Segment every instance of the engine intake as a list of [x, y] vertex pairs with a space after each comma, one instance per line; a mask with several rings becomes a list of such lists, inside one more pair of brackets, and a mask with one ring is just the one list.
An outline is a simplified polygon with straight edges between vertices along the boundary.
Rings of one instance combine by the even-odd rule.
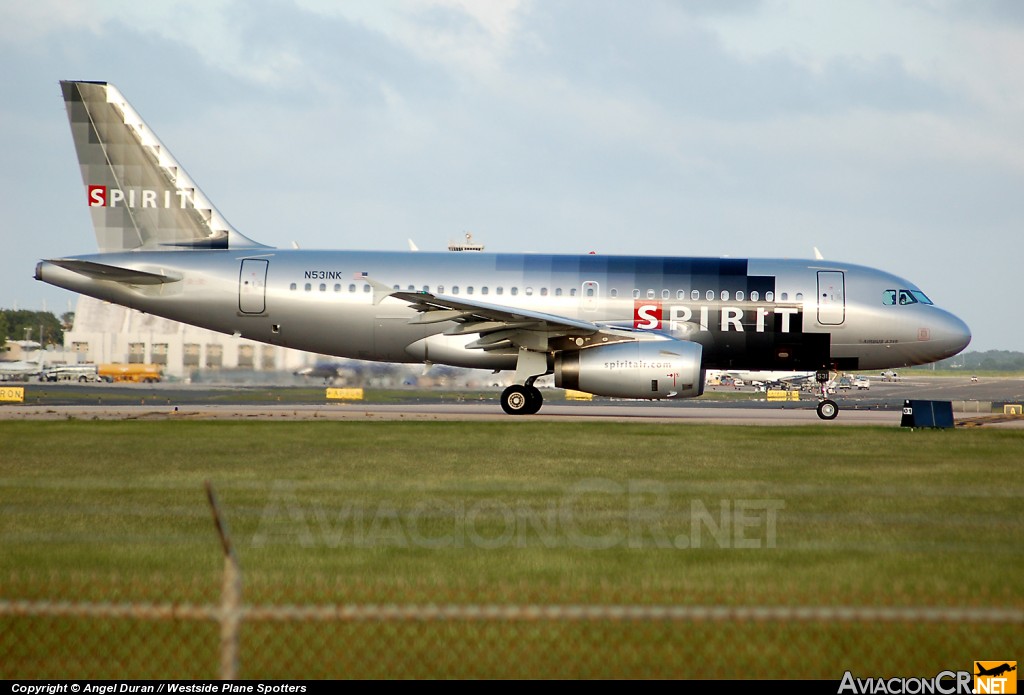
[[702, 346], [696, 343], [677, 340], [660, 340], [656, 341], [640, 341], [599, 346], [571, 352], [565, 351], [557, 354], [554, 363], [555, 385], [560, 388], [572, 389], [604, 396], [644, 399], [687, 398], [702, 395], [704, 388], [704, 371], [702, 367]]

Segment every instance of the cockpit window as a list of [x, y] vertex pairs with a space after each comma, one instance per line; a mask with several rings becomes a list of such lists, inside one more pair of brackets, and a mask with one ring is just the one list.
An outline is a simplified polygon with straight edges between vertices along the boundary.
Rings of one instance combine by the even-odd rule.
[[883, 290], [883, 305], [889, 306], [898, 304], [901, 305], [907, 305], [919, 303], [932, 305], [933, 303], [924, 293], [918, 290], [898, 289], [900, 290], [888, 289]]

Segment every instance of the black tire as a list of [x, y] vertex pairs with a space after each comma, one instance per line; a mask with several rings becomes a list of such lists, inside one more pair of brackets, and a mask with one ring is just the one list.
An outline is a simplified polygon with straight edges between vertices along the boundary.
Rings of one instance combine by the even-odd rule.
[[501, 406], [505, 413], [511, 415], [515, 415], [530, 414], [530, 407], [532, 400], [529, 394], [527, 387], [515, 384], [506, 388], [501, 395]]
[[527, 391], [528, 405], [525, 414], [536, 414], [541, 408], [543, 404], [543, 397], [540, 391], [536, 387], [530, 386], [525, 387]]
[[833, 420], [838, 416], [839, 410], [838, 404], [834, 401], [829, 399], [826, 399], [818, 403], [817, 410], [818, 417], [824, 420]]

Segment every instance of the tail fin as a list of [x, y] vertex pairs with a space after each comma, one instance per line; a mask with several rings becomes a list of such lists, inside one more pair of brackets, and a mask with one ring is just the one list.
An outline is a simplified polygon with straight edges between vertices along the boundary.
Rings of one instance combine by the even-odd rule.
[[267, 248], [238, 233], [216, 209], [122, 95], [113, 85], [101, 82], [62, 81], [61, 85], [98, 244], [101, 251], [254, 248]]

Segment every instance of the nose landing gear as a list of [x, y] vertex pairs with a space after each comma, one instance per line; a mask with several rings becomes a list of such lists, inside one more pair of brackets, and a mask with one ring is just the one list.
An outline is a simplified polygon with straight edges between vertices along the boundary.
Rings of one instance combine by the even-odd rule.
[[828, 398], [828, 384], [830, 380], [830, 374], [828, 369], [822, 369], [817, 371], [815, 376], [818, 383], [820, 391], [819, 396], [819, 402], [817, 406], [817, 411], [818, 417], [824, 420], [833, 420], [838, 416], [839, 410], [839, 406], [835, 401]]

